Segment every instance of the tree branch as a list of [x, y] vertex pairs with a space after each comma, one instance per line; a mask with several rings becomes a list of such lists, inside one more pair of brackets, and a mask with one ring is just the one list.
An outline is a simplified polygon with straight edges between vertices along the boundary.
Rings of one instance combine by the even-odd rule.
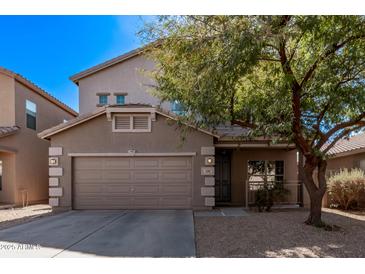
[[295, 138], [294, 139], [296, 145], [300, 147], [304, 155], [307, 155], [311, 150], [307, 142], [303, 136], [301, 132], [301, 87], [297, 81], [292, 70], [288, 59], [287, 58], [286, 51], [285, 46], [286, 48], [286, 42], [284, 38], [281, 38], [279, 45], [279, 52], [281, 63], [282, 69], [284, 73], [288, 78], [291, 86], [292, 96], [292, 107], [294, 116], [292, 124], [292, 127]]
[[348, 134], [353, 131], [363, 128], [365, 125], [365, 121], [362, 121], [360, 124], [354, 127], [351, 127], [345, 130], [334, 139], [322, 152], [326, 154], [339, 140], [343, 138]]
[[238, 125], [242, 127], [245, 127], [253, 129], [257, 127], [257, 125], [247, 121], [238, 120], [236, 119], [232, 119], [231, 122], [233, 124]]
[[321, 62], [334, 53], [345, 46], [348, 43], [355, 40], [365, 38], [365, 34], [361, 34], [363, 35], [359, 35], [351, 36], [346, 39], [342, 42], [341, 43], [332, 45], [332, 47], [327, 50], [321, 55], [319, 57], [313, 64], [309, 69], [303, 78], [300, 84], [301, 88], [313, 75], [313, 74], [320, 63]]

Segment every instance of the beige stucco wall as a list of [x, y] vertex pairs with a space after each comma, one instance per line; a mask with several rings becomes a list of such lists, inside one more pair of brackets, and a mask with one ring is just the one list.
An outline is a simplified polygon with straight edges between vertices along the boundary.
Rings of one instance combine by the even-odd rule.
[[365, 153], [358, 153], [360, 154], [356, 154], [342, 157], [334, 158], [330, 158], [328, 161], [327, 168], [328, 172], [335, 171], [346, 168], [349, 169], [356, 168], [360, 168], [359, 164], [361, 160], [365, 160]]
[[204, 185], [204, 178], [201, 174], [200, 168], [204, 165], [204, 156], [200, 154], [202, 146], [213, 146], [213, 137], [195, 130], [190, 130], [184, 143], [181, 140], [181, 131], [177, 127], [175, 123], [168, 122], [166, 118], [160, 115], [156, 115], [156, 121], [152, 123], [152, 131], [149, 133], [130, 133], [112, 132], [112, 122], [107, 120], [106, 115], [101, 116], [55, 135], [51, 139], [51, 143], [52, 147], [63, 147], [63, 154], [60, 158], [60, 165], [63, 169], [63, 175], [60, 179], [60, 185], [63, 189], [63, 196], [59, 199], [61, 207], [72, 207], [72, 157], [68, 156], [69, 153], [126, 153], [133, 148], [138, 153], [161, 153], [196, 152], [198, 156], [193, 156], [193, 192], [192, 207], [197, 208], [205, 207], [204, 198], [201, 195], [201, 189]]
[[[288, 151], [284, 149], [256, 148], [257, 149], [251, 148], [253, 149], [233, 149], [232, 153], [231, 164], [231, 198], [232, 204], [237, 205], [245, 205], [246, 191], [247, 169], [247, 164], [249, 160], [284, 160], [284, 180], [288, 182], [289, 181], [298, 181], [297, 168], [297, 159], [296, 150], [292, 150]], [[290, 200], [296, 199], [296, 192], [294, 193], [295, 189], [292, 190], [290, 196], [291, 194]]]
[[[28, 192], [28, 200], [33, 203], [39, 201], [43, 201], [48, 199], [48, 153], [49, 141], [38, 138], [37, 133], [51, 127], [63, 122], [63, 119], [70, 119], [74, 117], [40, 95], [34, 92], [19, 82], [15, 81], [14, 90], [8, 93], [15, 94], [15, 100], [14, 105], [15, 113], [15, 124], [20, 127], [19, 132], [13, 135], [0, 138], [0, 147], [6, 147], [17, 151], [14, 155], [14, 177], [6, 179], [6, 188], [11, 187], [11, 190], [6, 189], [2, 192], [7, 193], [3, 198], [8, 202], [19, 204], [22, 202], [21, 190], [24, 189]], [[37, 106], [37, 131], [26, 128], [26, 122], [25, 103], [27, 99], [33, 101]], [[9, 172], [6, 168], [5, 172]]]
[[93, 111], [97, 108], [98, 100], [97, 93], [110, 93], [108, 104], [116, 104], [114, 93], [129, 93], [126, 97], [126, 103], [138, 103], [155, 105], [156, 106], [161, 104], [162, 109], [170, 110], [170, 104], [166, 102], [162, 104], [159, 99], [151, 95], [150, 89], [152, 89], [146, 85], [150, 85], [154, 83], [146, 73], [154, 68], [153, 62], [142, 56], [137, 56], [123, 62], [97, 72], [80, 80], [79, 81], [79, 108], [80, 114], [88, 113]]
[[15, 83], [14, 78], [8, 76], [0, 73], [0, 126], [14, 126], [15, 124], [15, 93], [13, 92], [15, 88]]

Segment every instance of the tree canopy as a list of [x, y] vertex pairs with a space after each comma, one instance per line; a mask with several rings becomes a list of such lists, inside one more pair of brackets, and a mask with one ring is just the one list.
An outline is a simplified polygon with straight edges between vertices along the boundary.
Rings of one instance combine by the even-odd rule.
[[365, 19], [361, 16], [160, 16], [158, 20], [146, 26], [142, 33], [146, 42], [151, 43], [149, 47], [151, 56], [157, 63], [157, 68], [153, 75], [156, 80], [155, 92], [164, 100], [179, 100], [188, 110], [189, 118], [203, 126], [211, 126], [228, 120], [236, 124], [251, 128], [252, 135], [265, 135], [275, 139], [283, 139], [294, 142], [306, 153], [324, 154], [336, 141], [365, 126]]

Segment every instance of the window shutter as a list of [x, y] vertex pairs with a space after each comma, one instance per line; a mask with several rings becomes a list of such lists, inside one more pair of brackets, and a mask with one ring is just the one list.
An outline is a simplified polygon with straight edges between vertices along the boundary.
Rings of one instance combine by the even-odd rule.
[[128, 116], [116, 116], [115, 119], [115, 129], [120, 130], [129, 130], [131, 128], [130, 125], [130, 117]]
[[134, 116], [133, 119], [133, 129], [142, 130], [147, 130], [149, 127], [149, 120], [148, 116]]

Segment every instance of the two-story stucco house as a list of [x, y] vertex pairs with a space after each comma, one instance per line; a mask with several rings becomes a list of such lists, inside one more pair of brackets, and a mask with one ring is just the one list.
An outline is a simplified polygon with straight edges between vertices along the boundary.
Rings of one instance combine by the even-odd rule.
[[48, 153], [49, 141], [38, 138], [37, 133], [51, 127], [61, 123], [66, 120], [70, 120], [77, 116], [77, 113], [28, 80], [20, 75], [0, 67], [0, 203], [12, 204], [33, 203], [41, 201], [47, 201], [48, 197]]
[[282, 181], [290, 191], [287, 203], [298, 203], [302, 196], [298, 182], [297, 161], [297, 153], [294, 147], [283, 144], [270, 145], [268, 140], [243, 141], [239, 137], [245, 134], [245, 130], [235, 126], [223, 126], [210, 130], [202, 129], [187, 125], [180, 127], [175, 116], [181, 114], [181, 108], [177, 102], [163, 102], [149, 93], [149, 86], [154, 83], [140, 70], [153, 70], [154, 64], [143, 55], [143, 51], [138, 49], [73, 75], [71, 79], [79, 88], [80, 116], [65, 123], [41, 132], [38, 136], [51, 142], [50, 155], [50, 205], [78, 209], [109, 209], [146, 208], [150, 209], [181, 208], [206, 209], [216, 205], [246, 206], [254, 201], [255, 188], [264, 182]]

